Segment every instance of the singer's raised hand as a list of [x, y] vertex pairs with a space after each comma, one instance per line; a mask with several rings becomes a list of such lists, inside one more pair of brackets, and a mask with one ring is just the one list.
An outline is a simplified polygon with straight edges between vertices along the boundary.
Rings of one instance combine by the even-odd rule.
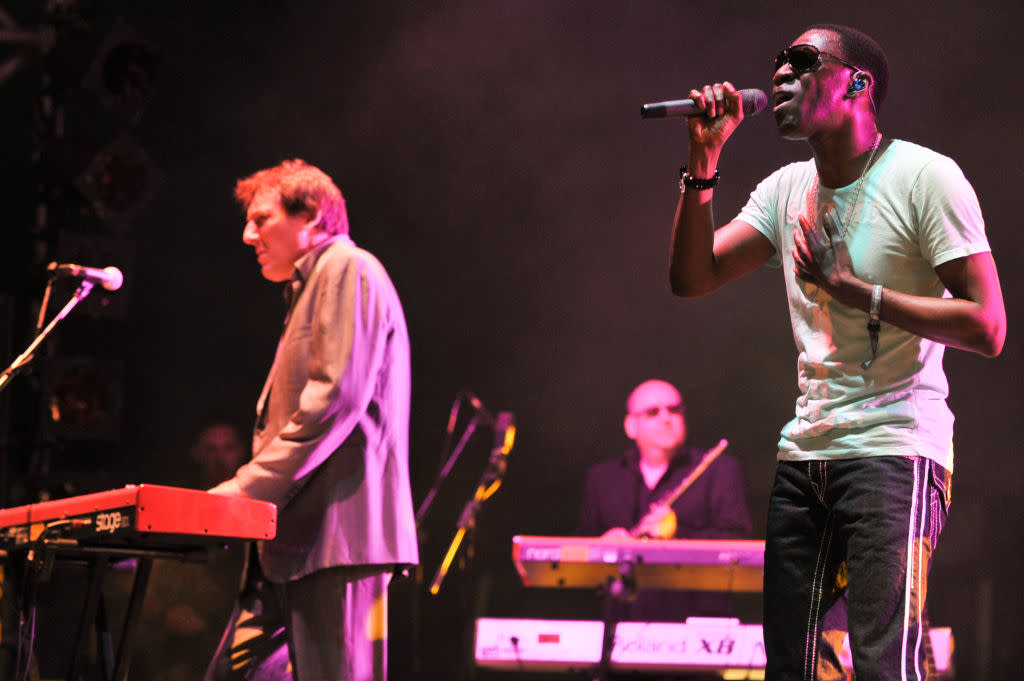
[[742, 95], [729, 81], [705, 85], [701, 90], [693, 89], [688, 95], [706, 111], [703, 116], [688, 116], [686, 120], [691, 142], [705, 146], [721, 147], [744, 118]]
[[801, 280], [817, 285], [834, 297], [838, 297], [837, 294], [846, 277], [853, 276], [852, 262], [848, 249], [837, 224], [839, 219], [834, 208], [823, 214], [820, 227], [803, 215], [798, 218], [799, 226], [794, 233], [793, 253], [795, 264], [795, 274]]

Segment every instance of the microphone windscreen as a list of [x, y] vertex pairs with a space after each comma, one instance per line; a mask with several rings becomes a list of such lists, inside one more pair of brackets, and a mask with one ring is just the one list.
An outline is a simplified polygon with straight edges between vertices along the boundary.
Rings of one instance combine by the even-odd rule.
[[752, 115], [762, 112], [767, 106], [768, 102], [768, 98], [765, 92], [759, 89], [741, 89], [740, 91], [745, 115]]
[[104, 268], [103, 271], [108, 275], [108, 279], [102, 284], [103, 288], [110, 291], [117, 291], [122, 286], [124, 279], [123, 275], [120, 269], [116, 267], [111, 266]]

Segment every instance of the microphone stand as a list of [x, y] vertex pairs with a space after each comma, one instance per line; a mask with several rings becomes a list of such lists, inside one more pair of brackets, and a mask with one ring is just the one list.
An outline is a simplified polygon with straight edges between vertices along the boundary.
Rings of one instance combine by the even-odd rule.
[[[459, 517], [455, 534], [429, 588], [429, 593], [435, 597], [440, 592], [441, 586], [462, 546], [466, 545], [463, 562], [460, 566], [472, 590], [472, 573], [477, 515], [483, 503], [493, 495], [501, 486], [507, 465], [507, 457], [513, 446], [515, 431], [511, 412], [500, 412], [495, 421], [495, 443], [491, 451], [487, 465], [480, 478], [471, 499], [466, 503]], [[461, 661], [454, 675], [455, 680], [473, 678], [473, 671], [466, 667], [466, 654], [472, 651], [471, 619], [474, 609], [472, 596], [465, 590], [455, 592], [461, 595], [461, 616], [459, 629], [460, 653], [455, 657]]]
[[[415, 512], [415, 525], [418, 532], [422, 529], [423, 521], [437, 496], [440, 487], [449, 474], [477, 429], [480, 421], [480, 414], [478, 409], [470, 420], [455, 447], [451, 450], [436, 477], [432, 486]], [[414, 569], [414, 589], [410, 602], [411, 611], [410, 615], [412, 648], [412, 678], [419, 679], [421, 670], [420, 641], [420, 588], [423, 583], [423, 568], [422, 563]], [[445, 442], [442, 451], [447, 450], [456, 424], [457, 416], [466, 392], [461, 390], [456, 396], [451, 409], [447, 426]], [[418, 539], [423, 542], [422, 536]]]
[[[0, 393], [4, 390], [15, 376], [26, 368], [33, 359], [35, 351], [60, 322], [73, 310], [75, 306], [89, 295], [94, 285], [92, 282], [83, 280], [72, 297], [50, 323], [43, 328], [43, 323], [51, 292], [53, 281], [52, 275], [47, 284], [35, 330], [36, 336], [26, 349], [0, 374]], [[18, 575], [9, 574], [3, 585], [3, 590], [11, 594], [15, 593], [20, 587]], [[0, 490], [0, 498], [6, 503], [8, 489]], [[25, 654], [31, 656], [32, 652], [30, 639]], [[22, 649], [21, 631], [19, 630], [18, 650]], [[34, 592], [35, 586], [28, 576], [30, 589]], [[8, 624], [6, 615], [1, 618], [4, 625]], [[3, 476], [6, 485], [6, 469]], [[34, 611], [32, 616], [34, 628]], [[25, 668], [27, 673], [29, 661]], [[6, 452], [4, 466], [6, 467]], [[4, 596], [9, 599], [9, 595]]]
[[452, 451], [442, 468], [439, 472], [433, 485], [417, 510], [415, 516], [415, 523], [418, 529], [436, 497], [442, 483], [447, 477], [467, 444], [476, 430], [479, 420], [479, 414], [474, 414], [456, 446]]
[[[432, 595], [437, 595], [455, 557], [463, 541], [468, 534], [471, 538], [476, 526], [476, 516], [485, 500], [491, 496], [501, 483], [506, 463], [506, 458], [499, 448], [492, 453], [488, 467], [482, 475], [472, 499], [465, 506], [456, 525], [457, 529], [447, 552], [430, 586], [429, 590]], [[468, 550], [467, 558], [472, 558], [472, 551]], [[468, 545], [472, 544], [471, 539]]]
[[[430, 593], [436, 596], [464, 539], [468, 534], [472, 539], [472, 533], [476, 526], [476, 516], [483, 502], [490, 498], [501, 485], [507, 466], [507, 457], [511, 450], [514, 437], [514, 429], [511, 439], [506, 433], [513, 428], [511, 412], [503, 412], [498, 415], [496, 431], [501, 434], [502, 441], [496, 443], [492, 449], [487, 467], [482, 474], [472, 498], [465, 506], [456, 525], [457, 529], [455, 535], [430, 587]], [[468, 558], [472, 558], [472, 548], [467, 550]], [[470, 540], [469, 547], [473, 546]]]
[[34, 357], [35, 350], [52, 331], [60, 321], [64, 319], [79, 302], [87, 297], [93, 288], [93, 283], [83, 280], [72, 297], [64, 307], [44, 329], [40, 331], [30, 344], [0, 375], [0, 393], [6, 386], [12, 377], [24, 369]]

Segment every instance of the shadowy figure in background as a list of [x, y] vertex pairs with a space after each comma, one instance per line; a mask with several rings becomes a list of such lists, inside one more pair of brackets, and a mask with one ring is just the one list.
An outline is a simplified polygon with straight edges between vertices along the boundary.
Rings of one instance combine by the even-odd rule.
[[241, 437], [237, 428], [227, 422], [215, 422], [202, 429], [197, 440], [190, 451], [191, 459], [196, 463], [200, 478], [195, 489], [206, 489], [231, 478], [239, 467], [248, 457], [248, 447]]
[[[231, 612], [233, 599], [242, 575], [246, 550], [244, 544], [209, 547], [208, 560], [202, 563], [187, 563], [164, 559], [154, 561], [131, 665], [131, 677], [146, 681], [194, 681], [201, 678], [217, 645]], [[190, 459], [195, 464], [178, 479], [170, 481], [176, 486], [204, 489], [230, 478], [248, 456], [248, 449], [236, 427], [226, 422], [216, 421], [202, 428], [190, 449]], [[112, 588], [117, 601], [126, 605], [131, 586], [129, 577], [134, 572], [126, 570], [114, 580]], [[130, 567], [135, 561], [129, 561], [120, 567]]]

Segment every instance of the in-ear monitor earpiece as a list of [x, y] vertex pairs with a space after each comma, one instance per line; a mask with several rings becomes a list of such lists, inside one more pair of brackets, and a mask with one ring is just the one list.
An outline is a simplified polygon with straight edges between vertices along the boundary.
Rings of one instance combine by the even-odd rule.
[[859, 72], [854, 73], [847, 93], [852, 96], [866, 89], [867, 85], [867, 78], [863, 72], [857, 71]]

